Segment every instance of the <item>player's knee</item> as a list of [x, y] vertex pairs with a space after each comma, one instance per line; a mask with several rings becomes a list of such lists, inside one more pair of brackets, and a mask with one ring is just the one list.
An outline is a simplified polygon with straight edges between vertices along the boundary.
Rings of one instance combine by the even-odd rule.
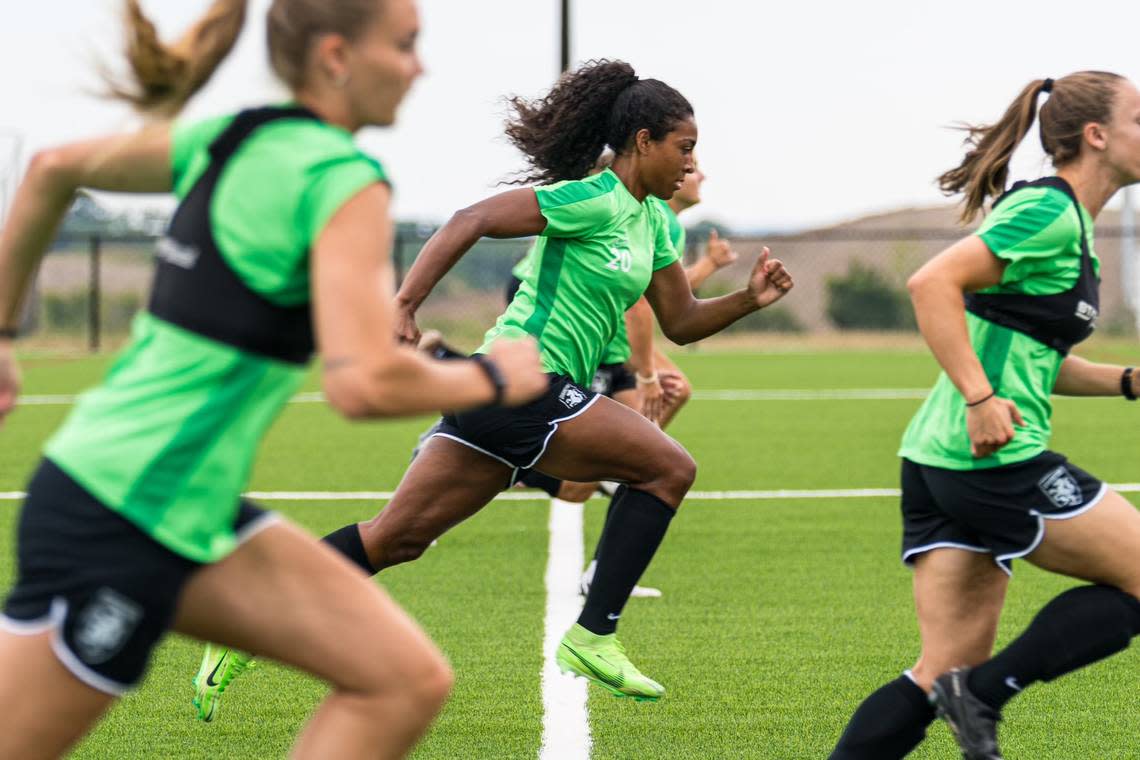
[[440, 710], [448, 698], [454, 685], [454, 673], [448, 662], [442, 655], [438, 655], [429, 672], [420, 679], [417, 685], [417, 697], [422, 706], [434, 713]]
[[361, 535], [367, 552], [374, 561], [379, 556], [378, 570], [418, 559], [429, 547], [436, 536], [423, 526], [418, 525], [413, 521], [397, 521], [389, 519], [383, 511], [371, 520], [362, 524]]
[[665, 455], [661, 459], [655, 481], [659, 489], [670, 498], [666, 499], [678, 505], [695, 481], [697, 470], [697, 464], [689, 453], [678, 445]]
[[399, 661], [393, 662], [390, 658], [390, 651], [383, 654], [375, 653], [373, 663], [379, 665], [369, 674], [367, 686], [358, 691], [370, 708], [389, 715], [394, 708], [407, 716], [420, 716], [425, 723], [440, 710], [450, 694], [454, 681], [454, 674], [447, 660], [427, 638], [408, 640], [400, 650]]

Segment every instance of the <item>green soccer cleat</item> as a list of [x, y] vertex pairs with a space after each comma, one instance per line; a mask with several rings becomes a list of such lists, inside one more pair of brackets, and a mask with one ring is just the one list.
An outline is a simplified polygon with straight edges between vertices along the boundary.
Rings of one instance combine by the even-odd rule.
[[217, 645], [207, 643], [199, 670], [193, 680], [195, 695], [192, 701], [195, 708], [197, 719], [206, 722], [214, 720], [223, 693], [232, 681], [245, 670], [254, 668], [257, 664], [252, 655]]
[[629, 660], [622, 645], [613, 634], [598, 635], [590, 632], [578, 624], [574, 624], [562, 639], [557, 652], [556, 661], [562, 672], [585, 678], [598, 684], [618, 697], [630, 697], [638, 701], [655, 701], [664, 696], [665, 690], [663, 686], [642, 674]]

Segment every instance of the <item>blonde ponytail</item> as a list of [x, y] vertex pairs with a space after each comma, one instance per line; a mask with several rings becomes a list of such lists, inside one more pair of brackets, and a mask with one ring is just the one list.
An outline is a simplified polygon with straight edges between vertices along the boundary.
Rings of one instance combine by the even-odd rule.
[[140, 112], [167, 117], [177, 114], [194, 94], [205, 84], [232, 49], [243, 26], [246, 14], [247, 0], [215, 0], [203, 17], [174, 42], [167, 45], [160, 40], [156, 28], [143, 11], [138, 0], [126, 0], [125, 30], [126, 36], [126, 55], [130, 70], [129, 83], [108, 79], [111, 96], [128, 102]]

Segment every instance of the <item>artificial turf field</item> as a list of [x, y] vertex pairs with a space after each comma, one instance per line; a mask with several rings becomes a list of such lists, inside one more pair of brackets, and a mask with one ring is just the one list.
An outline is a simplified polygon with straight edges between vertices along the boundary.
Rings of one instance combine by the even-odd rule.
[[[664, 598], [630, 601], [619, 630], [634, 662], [669, 689], [657, 705], [615, 699], [592, 686], [589, 709], [594, 758], [824, 758], [859, 700], [913, 662], [919, 645], [910, 596], [910, 576], [900, 563], [896, 497], [694, 500], [684, 505], [643, 582], [664, 589]], [[447, 535], [419, 561], [384, 572], [379, 581], [420, 621], [449, 656], [456, 672], [455, 693], [414, 758], [536, 758], [542, 735], [541, 681], [548, 500], [536, 500], [497, 502]], [[818, 399], [793, 400], [693, 400], [669, 431], [692, 452], [700, 467], [695, 491], [897, 488], [896, 444], [919, 399]], [[83, 758], [280, 758], [324, 690], [320, 683], [266, 662], [232, 686], [213, 725], [194, 722], [189, 701], [199, 644], [172, 635], [158, 651], [145, 686], [119, 703], [73, 756]], [[1140, 758], [1140, 715], [1136, 698], [1140, 660], [1130, 651], [1055, 683], [1037, 686], [1009, 705], [1001, 735], [1009, 759]], [[287, 406], [260, 453], [250, 489], [261, 491], [387, 491], [395, 487], [426, 419], [372, 424], [346, 424], [320, 403]], [[768, 352], [705, 351], [675, 355], [697, 390], [915, 389], [930, 386], [937, 371], [923, 350], [803, 350]], [[1053, 447], [1112, 484], [1140, 482], [1140, 408], [1115, 399], [1057, 399]], [[0, 433], [0, 491], [21, 491], [43, 441], [67, 413], [65, 404], [28, 405], [15, 412]], [[24, 359], [25, 395], [71, 394], [96, 381], [111, 359], [28, 354]], [[1040, 606], [1071, 583], [1018, 563], [999, 637], [999, 646], [1022, 629]], [[359, 501], [266, 502], [318, 535], [374, 513], [382, 504]], [[19, 502], [0, 500], [0, 591], [13, 583], [14, 522]], [[1140, 358], [1136, 342], [1098, 340], [1082, 355], [1120, 363]], [[937, 724], [915, 758], [958, 757], [945, 728]], [[586, 547], [594, 547], [606, 504], [595, 498], [586, 509]]]

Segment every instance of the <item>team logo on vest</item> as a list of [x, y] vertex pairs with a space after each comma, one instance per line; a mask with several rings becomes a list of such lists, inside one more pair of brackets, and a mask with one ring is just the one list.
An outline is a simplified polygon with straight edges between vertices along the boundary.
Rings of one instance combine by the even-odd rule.
[[77, 615], [73, 638], [78, 657], [87, 664], [94, 665], [108, 661], [122, 649], [143, 617], [143, 609], [139, 604], [104, 586], [98, 590], [94, 596]]
[[1059, 508], [1072, 508], [1080, 506], [1085, 500], [1076, 479], [1069, 472], [1063, 464], [1048, 472], [1038, 483], [1038, 486], [1055, 506]]
[[1081, 320], [1095, 324], [1097, 318], [1099, 313], [1096, 307], [1083, 300], [1078, 303], [1075, 316]]
[[559, 401], [569, 409], [573, 409], [583, 403], [587, 397], [585, 393], [575, 386], [567, 384], [562, 390], [559, 395]]
[[200, 254], [197, 248], [190, 245], [186, 245], [178, 242], [168, 236], [163, 236], [156, 245], [156, 256], [163, 261], [183, 269], [193, 269]]

